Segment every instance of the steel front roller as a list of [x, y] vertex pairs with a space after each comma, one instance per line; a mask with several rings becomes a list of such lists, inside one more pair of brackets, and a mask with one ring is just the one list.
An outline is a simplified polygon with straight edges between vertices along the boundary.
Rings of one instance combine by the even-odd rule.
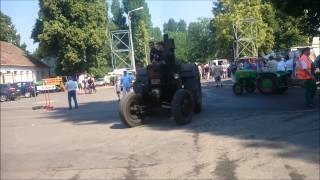
[[235, 83], [233, 86], [233, 93], [238, 96], [242, 95], [243, 91], [243, 86], [239, 83]]
[[120, 102], [119, 105], [119, 111], [120, 117], [123, 123], [129, 127], [133, 127], [142, 125], [143, 123], [143, 117], [141, 111], [141, 100], [139, 96], [133, 92], [130, 92], [130, 93], [123, 97]]
[[177, 123], [177, 124], [182, 125], [187, 124], [190, 122], [191, 122], [194, 110], [194, 101], [191, 93], [187, 90], [183, 89], [179, 89], [174, 95], [174, 96], [171, 103], [172, 113], [174, 118]]

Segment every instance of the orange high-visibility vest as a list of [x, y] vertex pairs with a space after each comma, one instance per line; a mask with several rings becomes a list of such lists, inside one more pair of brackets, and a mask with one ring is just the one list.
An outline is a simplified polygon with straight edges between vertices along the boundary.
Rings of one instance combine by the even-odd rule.
[[[306, 55], [303, 54], [300, 58], [298, 63], [297, 64], [297, 78], [301, 80], [307, 80], [311, 79], [311, 73], [310, 75], [311, 69], [311, 63], [308, 59]], [[302, 63], [305, 63], [307, 67], [307, 70], [308, 72], [305, 71], [305, 69], [303, 69]]]

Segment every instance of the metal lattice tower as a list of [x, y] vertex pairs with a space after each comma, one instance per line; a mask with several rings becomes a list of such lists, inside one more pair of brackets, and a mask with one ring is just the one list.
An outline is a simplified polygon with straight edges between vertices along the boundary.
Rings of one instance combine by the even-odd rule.
[[110, 40], [111, 52], [111, 56], [113, 69], [124, 68], [131, 68], [132, 70], [132, 63], [130, 57], [130, 48], [129, 35], [129, 31], [127, 30], [118, 30], [116, 31], [112, 31], [110, 32], [111, 36]]
[[236, 61], [240, 59], [242, 57], [258, 57], [257, 36], [258, 31], [257, 28], [256, 20], [254, 19], [244, 19], [233, 23], [234, 42], [233, 44], [234, 56], [234, 60]]

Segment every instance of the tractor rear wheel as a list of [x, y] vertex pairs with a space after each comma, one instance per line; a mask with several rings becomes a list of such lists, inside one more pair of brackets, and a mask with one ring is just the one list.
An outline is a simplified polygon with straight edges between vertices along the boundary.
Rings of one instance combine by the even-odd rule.
[[181, 125], [188, 124], [192, 119], [194, 107], [194, 100], [192, 94], [188, 90], [184, 89], [179, 89], [174, 95], [171, 104], [172, 113], [174, 118], [177, 123], [177, 124]]
[[261, 94], [270, 94], [274, 93], [276, 86], [275, 81], [275, 77], [270, 75], [265, 75], [261, 76], [258, 80], [258, 89]]
[[133, 92], [131, 92], [123, 97], [120, 102], [119, 105], [119, 111], [120, 117], [123, 123], [129, 127], [133, 127], [142, 125], [143, 123], [143, 116], [140, 114], [141, 98]]

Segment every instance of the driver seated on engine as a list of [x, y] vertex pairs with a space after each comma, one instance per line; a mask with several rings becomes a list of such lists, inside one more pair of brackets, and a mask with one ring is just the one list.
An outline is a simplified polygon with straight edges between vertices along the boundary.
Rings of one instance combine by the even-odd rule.
[[157, 63], [159, 62], [160, 54], [161, 53], [155, 45], [153, 41], [151, 41], [149, 42], [150, 52], [150, 60], [152, 64]]

